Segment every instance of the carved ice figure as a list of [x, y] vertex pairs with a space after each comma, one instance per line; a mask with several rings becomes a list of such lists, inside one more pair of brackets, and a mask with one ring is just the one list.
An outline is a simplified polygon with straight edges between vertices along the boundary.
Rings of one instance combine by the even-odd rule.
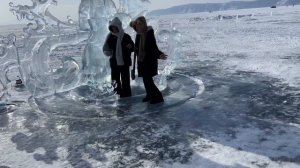
[[90, 27], [88, 23], [88, 19], [90, 18], [90, 0], [81, 0], [81, 2], [79, 6], [79, 26], [80, 30], [86, 31], [90, 30]]
[[52, 52], [59, 46], [68, 45], [75, 45], [87, 39], [86, 32], [79, 32], [77, 27], [74, 23], [73, 20], [68, 17], [68, 21], [61, 21], [49, 12], [48, 9], [50, 5], [56, 5], [58, 1], [52, 0], [32, 0], [32, 6], [24, 5], [15, 5], [10, 2], [10, 10], [16, 15], [19, 20], [26, 19], [30, 22], [24, 28], [24, 34], [21, 40], [24, 41], [24, 45], [20, 47], [16, 55], [18, 58], [18, 62], [20, 69], [20, 75], [28, 90], [35, 96], [39, 96], [52, 94], [56, 92], [66, 91], [75, 87], [79, 84], [80, 78], [80, 71], [79, 64], [74, 59], [68, 58], [70, 56], [66, 56], [61, 59], [61, 67], [55, 68], [50, 66], [51, 61], [55, 58], [50, 57]]
[[[106, 36], [107, 30], [107, 24], [109, 20], [116, 12], [116, 8], [112, 0], [83, 0], [80, 5], [79, 13], [80, 13], [79, 21], [81, 29], [89, 29], [90, 31], [89, 37], [87, 43], [85, 47], [84, 54], [82, 60], [82, 82], [98, 87], [99, 89], [103, 89], [104, 84], [108, 82], [109, 78], [107, 77], [109, 73], [108, 62], [106, 57], [102, 51], [102, 47]], [[88, 24], [88, 28], [86, 24]]]
[[167, 60], [166, 61], [162, 61], [158, 64], [160, 64], [159, 69], [159, 73], [160, 75], [158, 79], [160, 89], [163, 89], [167, 87], [167, 76], [169, 76], [174, 70], [182, 57], [181, 49], [182, 44], [181, 43], [181, 33], [176, 29], [171, 20], [170, 27], [164, 28], [162, 28], [156, 32], [158, 42], [162, 44], [163, 46], [164, 52], [168, 54], [169, 55]]
[[8, 99], [9, 94], [7, 93], [8, 91], [7, 89], [10, 83], [16, 80], [9, 75], [10, 71], [14, 71], [17, 69], [18, 71], [18, 66], [17, 49], [15, 45], [16, 41], [16, 36], [13, 34], [11, 34], [6, 37], [0, 36], [0, 73], [0, 98], [2, 101]]

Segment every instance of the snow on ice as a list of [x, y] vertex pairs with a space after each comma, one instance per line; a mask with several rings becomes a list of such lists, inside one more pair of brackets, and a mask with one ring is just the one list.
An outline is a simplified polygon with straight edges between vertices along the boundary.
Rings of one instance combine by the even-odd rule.
[[[96, 59], [93, 54], [102, 52], [94, 44], [101, 45], [101, 39], [95, 38], [102, 35], [98, 30], [106, 27], [105, 23], [100, 24], [98, 19], [88, 22], [84, 19], [86, 10], [82, 10], [79, 29], [71, 22], [61, 22], [62, 28], [58, 30], [41, 23], [39, 33], [29, 25], [25, 30], [31, 37], [23, 37], [27, 43], [14, 39], [19, 37], [11, 36], [1, 37], [1, 74], [1, 85], [0, 124], [0, 167], [19, 168], [40, 167], [46, 168], [69, 167], [87, 168], [92, 167], [176, 167], [185, 168], [204, 167], [219, 168], [228, 167], [237, 168], [248, 167], [259, 168], [263, 167], [270, 168], [278, 167], [295, 168], [300, 167], [300, 82], [299, 74], [300, 54], [300, 17], [300, 6], [290, 7], [282, 7], [274, 8], [249, 9], [169, 16], [149, 17], [149, 21], [156, 30], [158, 44], [169, 56], [169, 61], [160, 61], [160, 74], [156, 79], [165, 98], [165, 104], [153, 105], [140, 102], [144, 95], [141, 79], [132, 82], [133, 97], [121, 99], [112, 93], [108, 83], [106, 61]], [[26, 8], [19, 9], [15, 4], [10, 4], [19, 17], [32, 17]], [[110, 3], [110, 7], [103, 11], [109, 19], [119, 8]], [[129, 5], [123, 10], [134, 15], [139, 15], [131, 12], [144, 5], [140, 2], [138, 6]], [[26, 86], [17, 87], [14, 82], [20, 74]], [[91, 59], [101, 64], [101, 71], [95, 70], [98, 64], [89, 65]], [[123, 22], [128, 22], [131, 16], [122, 14]], [[82, 1], [81, 8], [88, 7], [87, 1]], [[53, 20], [52, 15], [48, 15], [47, 22]], [[59, 31], [61, 38], [55, 38]], [[41, 54], [47, 62], [39, 58]], [[103, 7], [101, 3], [95, 7]], [[26, 51], [24, 45], [31, 50]], [[19, 54], [19, 62], [15, 54]], [[37, 66], [40, 62], [45, 66]], [[95, 18], [101, 17], [95, 13]], [[42, 18], [35, 18], [42, 22]]]

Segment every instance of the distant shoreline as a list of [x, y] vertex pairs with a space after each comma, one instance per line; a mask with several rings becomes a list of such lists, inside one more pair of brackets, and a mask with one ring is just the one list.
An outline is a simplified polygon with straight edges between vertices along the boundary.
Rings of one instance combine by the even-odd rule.
[[27, 25], [25, 24], [12, 24], [10, 25], [0, 25], [0, 35], [5, 36], [9, 35], [10, 34], [14, 34], [18, 35], [22, 33], [23, 32], [23, 28]]
[[0, 25], [0, 27], [11, 26], [21, 26], [21, 25], [25, 26], [27, 24], [23, 23], [19, 23], [21, 24], [6, 24]]
[[183, 14], [199, 13], [206, 12], [214, 12], [232, 10], [250, 9], [257, 8], [269, 8], [273, 6], [278, 7], [295, 7], [300, 5], [300, 2], [295, 2], [294, 4], [290, 1], [288, 1], [284, 4], [276, 4], [279, 3], [274, 0], [267, 0], [263, 1], [257, 0], [253, 0], [255, 1], [245, 1], [247, 2], [241, 1], [234, 1], [227, 3], [194, 3], [175, 6], [168, 8], [149, 11], [150, 12], [146, 14], [149, 16], [162, 16], [166, 15]]

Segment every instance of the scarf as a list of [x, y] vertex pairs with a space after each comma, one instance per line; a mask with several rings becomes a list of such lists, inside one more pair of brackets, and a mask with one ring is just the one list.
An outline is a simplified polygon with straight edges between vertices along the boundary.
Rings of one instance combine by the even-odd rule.
[[140, 23], [136, 24], [136, 30], [139, 35], [140, 35], [139, 48], [138, 58], [138, 62], [143, 62], [144, 59], [146, 55], [145, 46], [146, 45], [147, 33], [150, 27], [147, 26], [147, 23], [145, 17], [141, 16], [142, 17], [138, 17], [135, 21], [135, 22], [139, 22]]
[[116, 57], [117, 65], [121, 66], [124, 65], [124, 62], [122, 48], [122, 42], [124, 35], [124, 31], [122, 27], [122, 22], [118, 19], [120, 18], [115, 17], [111, 22], [110, 20], [109, 26], [114, 26], [118, 28], [119, 32], [117, 33], [110, 32], [114, 35], [117, 36], [116, 53]]
[[143, 62], [144, 59], [146, 54], [145, 47], [146, 40], [147, 36], [147, 32], [143, 32], [145, 33], [140, 34], [139, 49], [138, 60], [138, 62]]

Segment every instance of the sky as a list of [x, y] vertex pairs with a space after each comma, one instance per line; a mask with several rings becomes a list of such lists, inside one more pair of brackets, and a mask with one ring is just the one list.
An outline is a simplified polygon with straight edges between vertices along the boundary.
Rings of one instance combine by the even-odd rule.
[[[50, 6], [50, 10], [54, 15], [63, 20], [66, 20], [66, 17], [69, 15], [76, 20], [77, 20], [78, 12], [78, 7], [80, 3], [81, 0], [57, 0], [59, 5], [55, 6]], [[31, 0], [0, 0], [0, 25], [17, 24], [23, 22], [19, 22], [16, 18], [9, 10], [9, 2], [13, 2], [15, 4], [32, 5], [32, 4]], [[151, 1], [151, 5], [149, 5], [149, 10], [161, 9], [179, 5], [183, 4], [194, 3], [219, 3], [233, 1], [231, 0], [149, 0]]]

